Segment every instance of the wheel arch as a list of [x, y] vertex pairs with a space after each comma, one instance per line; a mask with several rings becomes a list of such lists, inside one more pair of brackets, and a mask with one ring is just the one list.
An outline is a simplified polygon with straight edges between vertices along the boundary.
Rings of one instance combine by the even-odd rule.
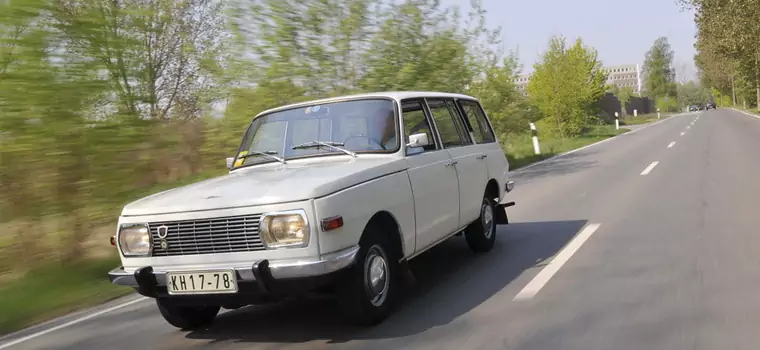
[[500, 202], [501, 197], [500, 192], [500, 187], [496, 179], [491, 179], [487, 182], [484, 194], [484, 196], [486, 196], [492, 199], [496, 203]]
[[401, 228], [395, 216], [390, 211], [382, 210], [375, 213], [369, 220], [365, 226], [365, 230], [362, 235], [362, 239], [368, 227], [379, 227], [384, 233], [388, 235], [393, 246], [393, 250], [394, 258], [399, 260], [405, 257], [405, 245]]

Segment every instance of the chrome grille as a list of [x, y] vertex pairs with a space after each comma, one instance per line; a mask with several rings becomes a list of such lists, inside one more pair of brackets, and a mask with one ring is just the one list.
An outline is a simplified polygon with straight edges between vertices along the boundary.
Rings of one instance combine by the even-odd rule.
[[[260, 214], [252, 215], [181, 221], [155, 222], [148, 224], [153, 240], [153, 256], [159, 257], [164, 256], [193, 255], [265, 250], [259, 234]], [[158, 234], [158, 227], [166, 226], [168, 230], [166, 238], [161, 239]], [[162, 240], [166, 240], [166, 248], [162, 247]]]

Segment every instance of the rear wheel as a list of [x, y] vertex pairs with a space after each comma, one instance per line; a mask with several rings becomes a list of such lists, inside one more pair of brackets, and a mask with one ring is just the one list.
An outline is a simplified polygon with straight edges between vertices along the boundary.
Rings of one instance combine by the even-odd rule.
[[340, 283], [338, 293], [340, 306], [345, 316], [353, 323], [364, 326], [376, 325], [383, 321], [390, 313], [396, 299], [399, 287], [398, 280], [399, 267], [394, 248], [387, 234], [376, 227], [368, 227], [364, 234], [360, 243], [360, 249], [357, 256], [357, 263], [350, 268], [344, 280]]
[[220, 309], [220, 306], [208, 306], [202, 305], [196, 306], [176, 305], [169, 300], [165, 299], [158, 299], [156, 300], [159, 311], [166, 321], [173, 326], [183, 330], [192, 330], [202, 328], [212, 324]]
[[475, 252], [487, 252], [492, 249], [496, 238], [496, 226], [494, 218], [494, 213], [495, 205], [493, 200], [485, 196], [482, 201], [479, 219], [468, 226], [465, 231], [465, 238], [469, 247]]

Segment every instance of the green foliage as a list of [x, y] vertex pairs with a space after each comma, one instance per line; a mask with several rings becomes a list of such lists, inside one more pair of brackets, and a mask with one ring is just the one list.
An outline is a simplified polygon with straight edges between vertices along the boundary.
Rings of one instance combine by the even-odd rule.
[[660, 97], [655, 100], [655, 104], [656, 108], [665, 113], [672, 112], [677, 112], [681, 110], [681, 108], [678, 103], [677, 99], [669, 97]]
[[677, 100], [682, 108], [692, 105], [702, 105], [709, 102], [713, 99], [711, 91], [695, 82], [689, 81], [683, 84], [678, 84], [677, 88], [678, 96]]
[[486, 70], [485, 74], [472, 83], [467, 90], [467, 93], [478, 97], [488, 114], [497, 134], [501, 138], [506, 138], [507, 134], [525, 131], [531, 121], [536, 121], [539, 117], [538, 112], [526, 97], [517, 90], [514, 81], [518, 75], [517, 57], [511, 56], [504, 59], [501, 65], [492, 67]]
[[696, 60], [702, 81], [706, 84], [717, 89], [724, 94], [740, 93], [744, 96], [737, 101], [754, 100], [755, 105], [760, 105], [760, 42], [760, 24], [757, 20], [760, 16], [760, 6], [753, 0], [716, 1], [712, 0], [681, 0], [682, 3], [692, 8], [696, 12], [695, 19], [697, 27], [697, 53]]
[[552, 134], [556, 134], [563, 138], [579, 135], [589, 120], [589, 116], [594, 115], [594, 105], [605, 94], [607, 74], [602, 70], [601, 62], [597, 60], [597, 54], [595, 50], [584, 45], [579, 38], [572, 46], [567, 47], [565, 37], [552, 37], [549, 42], [548, 50], [534, 67], [534, 72], [527, 88], [531, 101], [550, 122], [546, 122], [547, 131]]
[[672, 67], [674, 54], [666, 37], [661, 37], [656, 39], [653, 45], [646, 54], [643, 69], [645, 94], [649, 97], [655, 99], [666, 97], [673, 97], [677, 96], [675, 78], [675, 69]]

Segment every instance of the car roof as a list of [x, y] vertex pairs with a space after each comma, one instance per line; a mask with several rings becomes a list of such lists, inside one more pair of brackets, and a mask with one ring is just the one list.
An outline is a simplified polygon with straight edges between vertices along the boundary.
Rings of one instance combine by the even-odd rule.
[[317, 104], [321, 104], [342, 101], [370, 98], [374, 97], [381, 98], [389, 98], [399, 101], [404, 99], [425, 97], [430, 98], [453, 98], [477, 100], [477, 98], [468, 95], [452, 93], [424, 91], [389, 91], [387, 92], [379, 92], [359, 94], [344, 95], [330, 98], [318, 99], [297, 103], [282, 106], [266, 110], [257, 114], [255, 118], [265, 114], [295, 108], [311, 106]]

